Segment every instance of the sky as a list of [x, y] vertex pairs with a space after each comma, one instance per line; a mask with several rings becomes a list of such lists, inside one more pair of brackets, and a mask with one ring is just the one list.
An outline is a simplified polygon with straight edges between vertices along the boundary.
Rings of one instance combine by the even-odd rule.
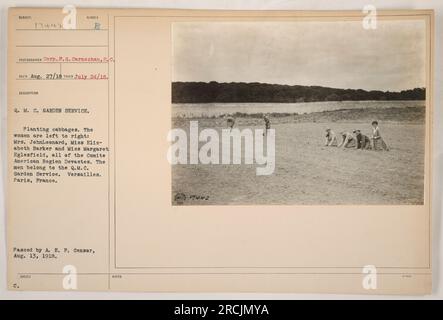
[[276, 22], [179, 22], [173, 24], [173, 81], [182, 81], [255, 82], [296, 85], [316, 85], [337, 88], [345, 88], [370, 90], [397, 91], [419, 87], [425, 87], [425, 78], [426, 30], [424, 21], [414, 20], [378, 20], [376, 29], [365, 30], [360, 21], [332, 21], [316, 22], [312, 21]]

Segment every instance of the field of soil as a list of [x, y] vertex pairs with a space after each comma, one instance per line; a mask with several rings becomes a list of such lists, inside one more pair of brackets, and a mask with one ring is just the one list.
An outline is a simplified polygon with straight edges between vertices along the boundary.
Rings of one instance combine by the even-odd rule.
[[[319, 205], [352, 204], [382, 205], [423, 204], [425, 113], [425, 108], [421, 107], [402, 108], [337, 110], [305, 114], [270, 114], [271, 127], [276, 131], [275, 144], [275, 172], [268, 176], [256, 176], [257, 164], [225, 165], [217, 164], [201, 165], [172, 165], [172, 197], [174, 205], [242, 205], [263, 204]], [[360, 129], [366, 136], [371, 134], [371, 122], [374, 118], [379, 121], [381, 134], [389, 146], [391, 151], [359, 150], [324, 146], [324, 134], [326, 127], [338, 132], [346, 130]], [[173, 128], [181, 128], [189, 132], [189, 121], [198, 120], [199, 129], [214, 128], [219, 132], [226, 127], [226, 120], [222, 117], [211, 118], [173, 118], [172, 123]], [[236, 114], [235, 127], [241, 129], [248, 128], [253, 129], [265, 127], [261, 114], [247, 115]], [[177, 194], [181, 195], [179, 204], [175, 199]]]

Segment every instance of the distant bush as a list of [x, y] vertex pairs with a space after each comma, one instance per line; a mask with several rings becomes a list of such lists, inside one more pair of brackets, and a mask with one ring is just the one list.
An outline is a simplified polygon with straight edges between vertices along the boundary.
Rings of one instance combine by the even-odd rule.
[[358, 89], [341, 89], [316, 86], [284, 85], [260, 83], [244, 83], [240, 82], [224, 83], [220, 83], [213, 81], [208, 83], [204, 82], [172, 82], [172, 103], [227, 103], [234, 102], [238, 103], [247, 102], [251, 103], [256, 102], [290, 103], [324, 101], [357, 101], [380, 100], [425, 100], [426, 94], [425, 88], [418, 88], [396, 92], [375, 90], [369, 91]]

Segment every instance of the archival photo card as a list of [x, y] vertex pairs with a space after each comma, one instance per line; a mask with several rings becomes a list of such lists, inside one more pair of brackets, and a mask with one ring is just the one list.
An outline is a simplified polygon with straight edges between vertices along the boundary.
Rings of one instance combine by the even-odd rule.
[[433, 176], [433, 153], [434, 91], [434, 12], [430, 10], [379, 10], [371, 14], [358, 11], [257, 11], [88, 8], [13, 8], [8, 11], [7, 138], [7, 288], [12, 291], [128, 291], [216, 293], [287, 293], [428, 294], [433, 291], [432, 214]]

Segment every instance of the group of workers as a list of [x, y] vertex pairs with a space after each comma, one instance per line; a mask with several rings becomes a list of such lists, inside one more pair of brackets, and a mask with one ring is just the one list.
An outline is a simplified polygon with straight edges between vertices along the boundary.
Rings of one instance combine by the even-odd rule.
[[325, 146], [335, 146], [343, 148], [352, 148], [366, 150], [384, 150], [388, 151], [389, 148], [380, 133], [380, 130], [378, 125], [378, 121], [372, 121], [372, 135], [368, 136], [364, 134], [358, 129], [353, 130], [352, 132], [348, 131], [343, 131], [337, 134], [330, 128], [326, 129], [325, 142]]

